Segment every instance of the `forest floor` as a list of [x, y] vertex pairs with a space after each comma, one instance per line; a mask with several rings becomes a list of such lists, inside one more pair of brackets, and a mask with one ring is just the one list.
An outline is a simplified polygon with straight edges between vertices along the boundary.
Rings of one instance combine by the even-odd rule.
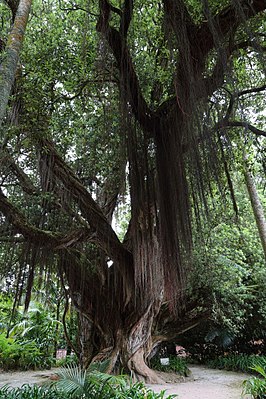
[[[150, 385], [148, 386], [156, 392], [160, 392], [162, 390], [166, 390], [166, 395], [174, 394], [178, 395], [178, 399], [239, 399], [243, 398], [248, 399], [250, 396], [242, 396], [242, 384], [245, 379], [250, 377], [246, 374], [221, 370], [215, 370], [202, 366], [193, 366], [195, 365], [189, 367], [191, 371], [191, 375], [176, 382], [176, 375], [164, 374], [164, 379], [169, 382], [162, 385]], [[24, 384], [40, 384], [46, 381], [52, 375], [56, 372], [56, 368], [51, 370], [17, 372], [0, 372], [0, 387], [7, 384], [13, 387], [18, 387]]]

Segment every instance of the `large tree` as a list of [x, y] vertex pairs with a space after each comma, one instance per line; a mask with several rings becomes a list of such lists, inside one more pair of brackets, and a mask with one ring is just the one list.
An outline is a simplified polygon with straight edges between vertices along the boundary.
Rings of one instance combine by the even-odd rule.
[[[110, 369], [119, 362], [137, 376], [155, 382], [160, 380], [145, 362], [155, 346], [196, 325], [205, 314], [207, 304], [203, 296], [196, 298], [187, 294], [187, 276], [191, 267], [192, 232], [191, 221], [191, 203], [196, 214], [205, 202], [205, 192], [212, 178], [219, 182], [221, 151], [228, 140], [225, 130], [230, 126], [244, 125], [252, 131], [256, 128], [242, 120], [232, 120], [232, 98], [239, 99], [247, 80], [234, 74], [239, 58], [248, 60], [261, 75], [254, 86], [248, 88], [249, 92], [261, 93], [265, 89], [263, 71], [264, 34], [261, 26], [266, 6], [263, 0], [229, 2], [169, 0], [146, 2], [127, 0], [119, 3], [102, 0], [97, 4], [81, 1], [55, 3], [50, 11], [45, 2], [36, 5], [36, 12], [45, 15], [41, 26], [33, 26], [22, 63], [22, 76], [18, 77], [5, 122], [8, 133], [1, 154], [3, 188], [0, 192], [0, 208], [2, 215], [2, 235], [21, 250], [20, 265], [28, 267], [27, 303], [37, 265], [52, 263], [57, 267], [62, 283], [79, 312], [82, 329], [81, 355], [84, 366], [93, 359], [110, 358]], [[130, 198], [130, 221], [123, 241], [119, 239], [112, 226], [114, 212], [123, 192], [127, 173]], [[72, 36], [66, 36], [73, 25]]]

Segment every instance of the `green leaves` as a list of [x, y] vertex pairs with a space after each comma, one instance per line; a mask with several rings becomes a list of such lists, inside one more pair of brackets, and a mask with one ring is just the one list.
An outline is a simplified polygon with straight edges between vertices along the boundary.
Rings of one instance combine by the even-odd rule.
[[[83, 397], [87, 399], [127, 399], [131, 398], [138, 399], [163, 399], [165, 396], [165, 392], [155, 393], [151, 390], [146, 388], [143, 383], [131, 383], [127, 377], [123, 376], [115, 376], [103, 373], [99, 371], [95, 370], [84, 371], [78, 367], [74, 366], [69, 366], [58, 371], [59, 380], [54, 382], [51, 386], [57, 391], [62, 392], [72, 398], [78, 398]], [[166, 399], [172, 399], [177, 395], [170, 395]], [[97, 365], [101, 367], [103, 365], [99, 364]]]
[[66, 399], [66, 397], [63, 393], [47, 389], [36, 385], [32, 386], [28, 385], [25, 385], [21, 388], [11, 388], [7, 386], [0, 388], [0, 399]]
[[258, 364], [255, 364], [251, 369], [260, 375], [260, 378], [256, 377], [254, 377], [248, 380], [244, 381], [244, 393], [247, 394], [251, 394], [254, 399], [265, 399], [266, 397], [266, 366], [265, 361], [264, 366], [264, 367]]
[[17, 340], [13, 338], [6, 338], [5, 334], [0, 334], [0, 366], [5, 370], [19, 369], [26, 370], [30, 369], [47, 368], [51, 367], [51, 358], [50, 358], [40, 350], [38, 345], [33, 341], [27, 341]]
[[175, 355], [170, 355], [169, 358], [169, 365], [163, 365], [160, 363], [160, 359], [157, 357], [151, 359], [151, 366], [153, 369], [165, 372], [172, 372], [176, 373], [181, 376], [185, 376], [186, 377], [190, 375], [190, 371], [188, 367], [187, 362], [186, 360]]
[[264, 369], [266, 364], [266, 357], [262, 356], [251, 355], [243, 354], [229, 354], [226, 356], [221, 356], [207, 362], [208, 366], [214, 368], [224, 369], [234, 371], [240, 371], [248, 373], [252, 370], [259, 374], [263, 375]]

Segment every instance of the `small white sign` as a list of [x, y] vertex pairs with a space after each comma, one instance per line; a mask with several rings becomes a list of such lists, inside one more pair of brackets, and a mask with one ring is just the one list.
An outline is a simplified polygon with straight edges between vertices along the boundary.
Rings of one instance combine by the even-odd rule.
[[162, 365], [166, 366], [170, 364], [169, 358], [160, 358], [160, 361], [161, 365]]

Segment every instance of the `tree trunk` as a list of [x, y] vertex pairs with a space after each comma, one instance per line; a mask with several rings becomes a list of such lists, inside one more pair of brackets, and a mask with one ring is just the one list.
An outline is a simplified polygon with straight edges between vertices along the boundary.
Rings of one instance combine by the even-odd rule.
[[89, 365], [92, 360], [95, 348], [94, 349], [93, 340], [93, 323], [92, 323], [81, 313], [78, 314], [79, 326], [78, 333], [79, 343], [78, 341], [79, 347], [79, 361], [81, 365], [82, 368], [84, 369], [88, 368]]
[[152, 349], [152, 329], [154, 321], [158, 311], [158, 304], [154, 303], [151, 303], [146, 312], [134, 325], [124, 339], [124, 343], [122, 347], [121, 353], [122, 365], [126, 365], [131, 374], [134, 379], [144, 381], [148, 383], [163, 383], [164, 381], [158, 376], [156, 372], [149, 368], [147, 364], [147, 359]]
[[[115, 340], [107, 336], [102, 337], [102, 342], [106, 344], [94, 358], [92, 362], [101, 362], [106, 360], [110, 360], [106, 372], [119, 372], [123, 370], [128, 372], [135, 381], [144, 381], [148, 383], [163, 383], [164, 381], [158, 376], [156, 372], [149, 368], [146, 361], [150, 353], [153, 348], [152, 343], [152, 329], [154, 321], [154, 315], [158, 310], [157, 308], [158, 304], [152, 303], [147, 310], [131, 327], [125, 326], [118, 329], [115, 334], [111, 333], [115, 336]], [[114, 343], [110, 346], [107, 344], [112, 342]], [[136, 314], [131, 316], [136, 319]], [[105, 325], [102, 325], [102, 329], [104, 329]]]
[[0, 126], [1, 128], [6, 111], [9, 98], [11, 94], [13, 84], [14, 84], [17, 66], [19, 58], [19, 54], [21, 50], [25, 31], [27, 24], [30, 10], [32, 2], [32, 0], [21, 0], [18, 7], [12, 29], [8, 37], [7, 45], [5, 50], [6, 52], [4, 60], [0, 67]]
[[251, 202], [252, 208], [257, 226], [260, 238], [264, 253], [265, 258], [266, 260], [266, 219], [265, 219], [263, 207], [260, 200], [252, 174], [247, 165], [245, 163], [245, 177], [246, 185], [248, 190], [249, 196]]

